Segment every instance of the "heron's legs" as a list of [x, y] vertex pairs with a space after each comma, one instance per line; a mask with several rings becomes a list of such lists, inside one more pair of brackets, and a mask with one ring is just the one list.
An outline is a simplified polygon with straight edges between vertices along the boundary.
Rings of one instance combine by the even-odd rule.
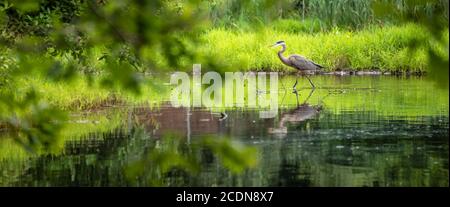
[[297, 107], [299, 107], [299, 98], [298, 91], [294, 89], [293, 93], [296, 95]]
[[[306, 104], [314, 92], [316, 90], [313, 88], [310, 92], [308, 96], [303, 103], [304, 104]], [[295, 90], [292, 92], [296, 95], [297, 107], [298, 107], [300, 106], [299, 101], [299, 95], [297, 90]]]
[[311, 80], [308, 75], [305, 75], [305, 76], [308, 80], [310, 83], [312, 87], [312, 89], [315, 89], [315, 86]]
[[307, 102], [310, 98], [314, 92], [315, 91], [315, 87], [314, 89], [313, 87], [308, 96], [303, 103], [304, 104], [308, 103]]
[[298, 83], [298, 75], [296, 78], [296, 81], [294, 85], [293, 86], [293, 93], [296, 93], [297, 91], [296, 87]]

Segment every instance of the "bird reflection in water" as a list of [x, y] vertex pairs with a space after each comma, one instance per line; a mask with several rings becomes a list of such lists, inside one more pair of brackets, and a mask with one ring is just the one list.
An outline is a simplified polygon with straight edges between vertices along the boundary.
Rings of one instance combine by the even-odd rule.
[[278, 137], [283, 138], [287, 135], [288, 131], [288, 124], [302, 122], [313, 118], [321, 112], [322, 108], [322, 104], [315, 105], [311, 105], [307, 102], [314, 92], [314, 90], [311, 90], [308, 96], [303, 103], [299, 104], [299, 95], [297, 91], [293, 91], [296, 96], [297, 103], [297, 107], [287, 112], [282, 113], [280, 117], [281, 117], [277, 127], [275, 128], [269, 128], [268, 133], [276, 135]]

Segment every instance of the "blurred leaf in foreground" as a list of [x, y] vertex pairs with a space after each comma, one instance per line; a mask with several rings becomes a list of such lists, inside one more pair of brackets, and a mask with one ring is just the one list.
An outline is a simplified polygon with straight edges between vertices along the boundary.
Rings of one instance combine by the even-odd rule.
[[[411, 42], [410, 47], [413, 50], [417, 50], [424, 47], [428, 52], [428, 65], [431, 71], [430, 77], [437, 83], [439, 87], [448, 88], [449, 84], [448, 80], [449, 70], [449, 59], [448, 24], [449, 13], [448, 0], [444, 3], [440, 0], [412, 0], [404, 1], [402, 7], [397, 6], [396, 1], [387, 1], [379, 0], [373, 2], [372, 7], [376, 16], [379, 17], [389, 17], [405, 23], [410, 22], [416, 23], [427, 29], [429, 33], [428, 39], [424, 39], [420, 41], [412, 40], [417, 42]], [[435, 50], [446, 51], [441, 54]], [[442, 6], [443, 3], [446, 6]]]
[[[21, 145], [27, 150], [34, 153], [41, 151], [48, 152], [53, 152], [60, 149], [60, 134], [64, 126], [67, 119], [66, 114], [59, 110], [39, 101], [37, 93], [32, 89], [27, 92], [25, 96], [18, 100], [11, 94], [2, 94], [2, 99], [6, 99], [8, 104], [0, 105], [0, 111], [2, 112], [0, 119], [6, 123], [8, 127], [7, 131], [15, 141]], [[6, 102], [5, 100], [0, 101]], [[12, 108], [15, 110], [10, 110]]]
[[[174, 134], [167, 134], [160, 139], [152, 140], [152, 144], [146, 157], [131, 164], [125, 169], [125, 173], [132, 184], [143, 183], [152, 186], [160, 186], [167, 183], [165, 179], [176, 177], [175, 174], [182, 178], [188, 176], [196, 176], [199, 172], [203, 172], [202, 167], [204, 166], [201, 154], [207, 150], [211, 152], [226, 169], [235, 174], [241, 173], [245, 170], [254, 167], [257, 163], [257, 149], [232, 142], [230, 139], [217, 137], [199, 137], [189, 143], [181, 136]], [[133, 137], [140, 139], [152, 139], [143, 128], [138, 127], [134, 130]]]

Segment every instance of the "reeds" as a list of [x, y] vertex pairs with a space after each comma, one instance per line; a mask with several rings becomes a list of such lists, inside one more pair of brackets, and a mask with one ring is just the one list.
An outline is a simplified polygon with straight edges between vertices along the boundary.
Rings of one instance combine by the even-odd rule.
[[[304, 21], [310, 19], [320, 20], [322, 30], [331, 29], [337, 26], [355, 29], [359, 29], [372, 24], [395, 24], [401, 22], [398, 16], [406, 18], [422, 18], [430, 15], [437, 11], [443, 11], [443, 19], [448, 19], [449, 4], [447, 0], [420, 1], [414, 2], [403, 0], [285, 0], [281, 1], [261, 0], [209, 0], [206, 4], [211, 20], [214, 24], [220, 26], [230, 26], [254, 24], [262, 23], [266, 24], [275, 19], [288, 18]], [[401, 14], [380, 16], [375, 14], [374, 9], [376, 5], [391, 5], [398, 9]]]

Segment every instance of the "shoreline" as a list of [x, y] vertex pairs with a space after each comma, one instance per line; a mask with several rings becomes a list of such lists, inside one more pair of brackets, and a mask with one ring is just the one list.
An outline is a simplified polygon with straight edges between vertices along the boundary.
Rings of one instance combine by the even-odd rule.
[[[413, 70], [415, 71], [408, 70], [404, 71], [398, 70], [388, 70], [384, 71], [378, 70], [362, 70], [352, 69], [342, 70], [340, 69], [332, 71], [296, 71], [293, 69], [290, 71], [284, 71], [262, 70], [252, 70], [246, 71], [247, 70], [234, 71], [222, 71], [218, 73], [225, 72], [239, 72], [243, 73], [252, 72], [256, 73], [261, 72], [267, 72], [265, 73], [276, 72], [283, 76], [295, 75], [301, 73], [308, 75], [331, 75], [348, 76], [352, 75], [353, 76], [376, 76], [380, 75], [391, 76], [411, 76], [422, 77], [428, 75], [428, 71], [419, 71]], [[174, 72], [156, 72], [142, 72], [143, 77], [149, 77], [163, 75], [170, 75]], [[192, 71], [182, 71], [191, 75], [192, 75]], [[218, 72], [213, 70], [205, 70], [205, 72]]]
[[[333, 71], [327, 71], [313, 72], [309, 71], [307, 72], [303, 72], [304, 74], [311, 75], [328, 75], [347, 76], [379, 76], [383, 75], [388, 76], [415, 76], [419, 77], [426, 76], [428, 72], [424, 71], [389, 71], [369, 70], [337, 70]], [[277, 72], [283, 75], [294, 75], [299, 72]]]

